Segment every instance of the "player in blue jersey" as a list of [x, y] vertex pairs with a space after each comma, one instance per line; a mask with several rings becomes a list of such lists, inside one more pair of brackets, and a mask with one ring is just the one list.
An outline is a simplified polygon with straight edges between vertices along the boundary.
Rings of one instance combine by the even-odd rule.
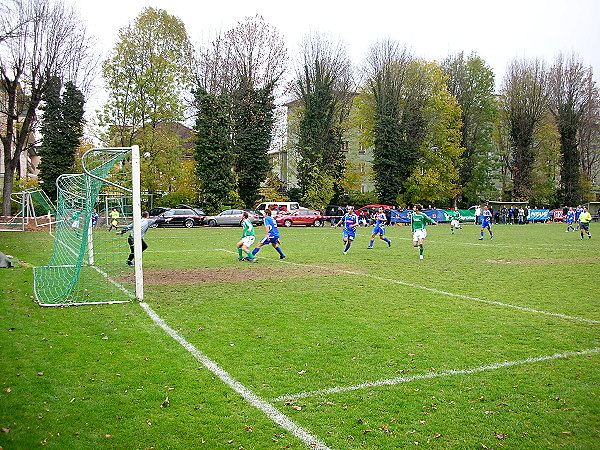
[[569, 232], [570, 230], [575, 231], [575, 227], [573, 225], [575, 221], [575, 212], [571, 206], [568, 211], [566, 217], [567, 223], [567, 227], [566, 232]]
[[379, 234], [380, 239], [384, 240], [388, 245], [388, 247], [391, 247], [391, 242], [385, 235], [385, 226], [387, 222], [387, 218], [383, 207], [379, 206], [378, 213], [374, 215], [375, 222], [375, 226], [372, 232], [372, 234], [368, 249], [372, 249], [374, 244], [375, 237]]
[[359, 218], [354, 212], [354, 206], [347, 206], [347, 211], [341, 219], [334, 227], [337, 227], [343, 224], [343, 240], [346, 245], [343, 253], [346, 255], [350, 247], [356, 236], [356, 229], [359, 225]]
[[486, 205], [481, 215], [481, 232], [479, 240], [483, 240], [484, 238], [484, 230], [487, 228], [490, 235], [490, 239], [493, 239], [493, 234], [491, 229], [492, 221], [492, 214], [487, 205]]
[[580, 230], [580, 223], [579, 218], [581, 214], [583, 211], [583, 207], [580, 205], [579, 204], [575, 210], [575, 221], [577, 224], [575, 230]]
[[266, 232], [266, 234], [259, 242], [252, 252], [252, 256], [256, 256], [262, 246], [266, 244], [271, 244], [276, 250], [279, 254], [281, 259], [287, 258], [281, 249], [279, 240], [280, 236], [277, 225], [276, 221], [271, 216], [272, 213], [270, 209], [265, 209], [264, 213], [265, 215], [263, 220]]

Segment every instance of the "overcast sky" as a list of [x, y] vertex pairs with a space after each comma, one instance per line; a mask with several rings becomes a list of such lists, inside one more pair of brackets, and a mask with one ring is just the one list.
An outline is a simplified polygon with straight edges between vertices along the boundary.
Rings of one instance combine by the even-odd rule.
[[[193, 45], [206, 43], [219, 32], [228, 30], [247, 16], [260, 15], [283, 36], [292, 57], [298, 54], [301, 41], [307, 34], [317, 32], [344, 43], [354, 63], [360, 64], [370, 46], [383, 38], [390, 38], [408, 47], [415, 55], [430, 60], [443, 60], [447, 55], [463, 51], [467, 53], [475, 52], [489, 64], [496, 75], [496, 86], [500, 85], [508, 62], [516, 58], [540, 58], [551, 64], [559, 52], [568, 53], [575, 52], [587, 66], [593, 67], [596, 81], [600, 80], [600, 0], [390, 0], [351, 1], [327, 0], [233, 0], [66, 0], [71, 2], [80, 13], [90, 32], [98, 40], [98, 51], [105, 55], [115, 44], [119, 29], [133, 22], [145, 6], [161, 8], [183, 20]], [[89, 104], [97, 103], [99, 95], [91, 99]]]

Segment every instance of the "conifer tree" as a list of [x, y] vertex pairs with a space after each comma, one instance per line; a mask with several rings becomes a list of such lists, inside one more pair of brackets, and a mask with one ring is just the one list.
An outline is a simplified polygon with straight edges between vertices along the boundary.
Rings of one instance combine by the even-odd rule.
[[44, 112], [41, 129], [43, 137], [40, 152], [41, 159], [39, 176], [43, 184], [43, 188], [52, 200], [56, 200], [56, 179], [62, 174], [70, 172], [75, 160], [75, 154], [83, 134], [84, 97], [80, 90], [70, 81], [65, 84], [64, 91], [61, 97], [61, 80], [55, 77], [51, 81], [47, 90], [43, 97], [44, 104], [43, 108]]
[[274, 120], [273, 114], [274, 108], [274, 101], [272, 93], [273, 87], [272, 82], [263, 88], [257, 89], [246, 83], [242, 83], [241, 87], [233, 93], [232, 106], [232, 114], [234, 145], [234, 165], [237, 178], [238, 193], [247, 208], [253, 208], [260, 198], [259, 191], [261, 182], [266, 179], [271, 169], [271, 165], [267, 153], [270, 145]]
[[209, 212], [214, 213], [219, 212], [231, 196], [235, 186], [235, 181], [232, 169], [233, 165], [233, 155], [230, 137], [231, 133], [230, 120], [228, 113], [228, 100], [225, 95], [218, 96], [214, 94], [210, 94], [201, 88], [194, 91], [196, 101], [197, 115], [195, 130], [197, 131], [197, 141], [195, 149], [196, 169], [199, 180], [199, 195], [206, 205]]

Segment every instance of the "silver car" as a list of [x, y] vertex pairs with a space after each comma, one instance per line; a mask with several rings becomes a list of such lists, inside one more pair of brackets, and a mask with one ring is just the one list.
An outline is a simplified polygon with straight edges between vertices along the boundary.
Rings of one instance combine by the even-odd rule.
[[[206, 216], [204, 219], [204, 224], [212, 227], [217, 226], [241, 226], [242, 220], [242, 214], [244, 210], [240, 209], [228, 209], [214, 216]], [[253, 225], [262, 225], [263, 222], [262, 217], [259, 213], [253, 210], [246, 210], [249, 214], [249, 218]]]

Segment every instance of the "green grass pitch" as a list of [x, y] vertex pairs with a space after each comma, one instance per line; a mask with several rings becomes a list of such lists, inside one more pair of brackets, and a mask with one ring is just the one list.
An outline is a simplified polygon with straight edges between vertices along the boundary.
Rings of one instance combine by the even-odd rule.
[[[309, 448], [353, 449], [433, 448], [580, 449], [600, 448], [600, 224], [591, 223], [592, 239], [579, 240], [579, 233], [565, 233], [563, 224], [536, 224], [494, 227], [494, 240], [479, 241], [479, 228], [468, 224], [452, 236], [448, 225], [429, 226], [423, 261], [413, 247], [408, 227], [388, 227], [391, 248], [377, 238], [374, 250], [367, 249], [371, 228], [361, 228], [347, 256], [342, 253], [341, 229], [300, 227], [281, 230], [285, 261], [270, 247], [262, 247], [258, 264], [237, 261], [235, 245], [242, 231], [238, 228], [153, 229], [145, 237], [150, 248], [144, 253], [145, 309], [138, 303], [41, 309], [33, 300], [32, 267], [47, 263], [53, 243], [47, 233], [0, 233], [0, 250], [24, 262], [13, 269], [0, 269], [0, 448], [50, 448], [296, 449]], [[129, 250], [123, 237], [123, 264]]]

